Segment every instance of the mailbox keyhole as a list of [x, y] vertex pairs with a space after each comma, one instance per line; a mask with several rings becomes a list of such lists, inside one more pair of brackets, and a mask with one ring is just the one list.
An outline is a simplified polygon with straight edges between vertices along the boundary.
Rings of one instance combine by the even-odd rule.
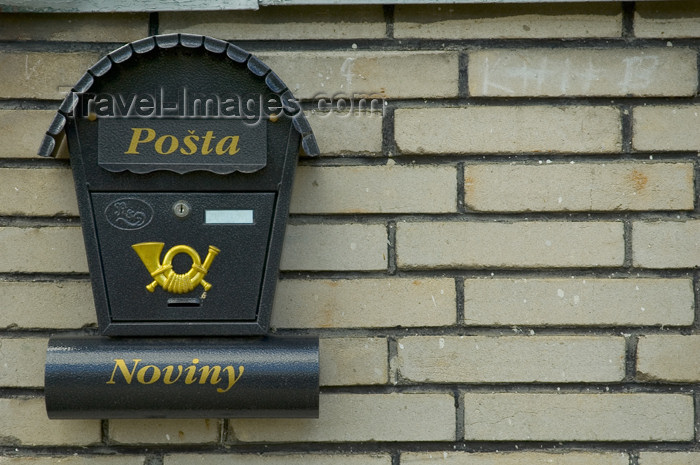
[[188, 216], [191, 210], [190, 206], [185, 200], [181, 200], [176, 202], [173, 206], [173, 211], [175, 215], [180, 218], [183, 218]]

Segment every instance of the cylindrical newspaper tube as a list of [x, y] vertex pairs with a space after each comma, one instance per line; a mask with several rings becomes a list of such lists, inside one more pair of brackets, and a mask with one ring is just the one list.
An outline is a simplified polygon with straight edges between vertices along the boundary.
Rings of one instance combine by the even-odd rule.
[[312, 337], [169, 338], [111, 338], [95, 336], [73, 337], [51, 337], [48, 347], [45, 374], [45, 399], [48, 416], [55, 419], [100, 418], [212, 418], [235, 417], [317, 417], [319, 393], [319, 358], [318, 339]]

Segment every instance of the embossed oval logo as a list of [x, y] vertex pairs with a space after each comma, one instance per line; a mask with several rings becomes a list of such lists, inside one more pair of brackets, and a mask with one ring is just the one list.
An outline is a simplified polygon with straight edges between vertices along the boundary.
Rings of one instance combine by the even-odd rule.
[[108, 222], [116, 228], [123, 230], [135, 230], [140, 229], [148, 225], [151, 221], [153, 217], [153, 209], [149, 204], [141, 200], [133, 198], [121, 198], [110, 203], [105, 210], [105, 215]]

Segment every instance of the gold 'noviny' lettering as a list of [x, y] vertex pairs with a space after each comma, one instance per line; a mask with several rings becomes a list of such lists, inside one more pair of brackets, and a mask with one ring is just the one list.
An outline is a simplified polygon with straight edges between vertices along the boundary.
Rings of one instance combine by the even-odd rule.
[[130, 372], [124, 360], [125, 359], [115, 359], [115, 365], [110, 379], [106, 384], [115, 384], [114, 380], [117, 369], [121, 370], [122, 375], [125, 380], [127, 384], [131, 384], [132, 380], [138, 364], [142, 359], [132, 359], [134, 364]]
[[115, 384], [119, 383], [149, 385], [161, 382], [165, 385], [170, 385], [180, 382], [187, 385], [196, 384], [217, 386], [217, 393], [226, 393], [240, 380], [244, 372], [244, 366], [240, 364], [237, 368], [231, 365], [224, 366], [218, 365], [204, 365], [197, 367], [201, 360], [193, 358], [191, 364], [184, 367], [180, 364], [174, 365], [158, 366], [154, 364], [140, 365], [142, 359], [134, 358], [129, 362], [121, 358], [115, 358], [110, 378], [105, 384]]
[[152, 152], [162, 155], [208, 155], [213, 153], [217, 155], [236, 155], [240, 150], [239, 145], [240, 135], [226, 135], [219, 137], [211, 130], [206, 131], [202, 136], [198, 135], [195, 130], [188, 130], [186, 134], [181, 137], [173, 134], [158, 134], [154, 129], [145, 127], [139, 128], [131, 128], [132, 134], [128, 147], [124, 154], [129, 155], [139, 155], [141, 150], [151, 148]]

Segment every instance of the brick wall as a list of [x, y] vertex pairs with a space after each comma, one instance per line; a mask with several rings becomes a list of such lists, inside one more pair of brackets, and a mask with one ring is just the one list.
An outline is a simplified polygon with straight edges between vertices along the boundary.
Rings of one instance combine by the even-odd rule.
[[[695, 191], [700, 137], [697, 54], [700, 49], [700, 3], [687, 1], [532, 5], [267, 8], [257, 12], [51, 15], [0, 14], [0, 444], [0, 464], [178, 465], [239, 463], [261, 465], [546, 465], [700, 465], [697, 433], [700, 338], [696, 307], [700, 256], [700, 223]], [[97, 332], [68, 160], [39, 160], [35, 152], [62, 96], [90, 64], [122, 43], [154, 33], [197, 32], [233, 41], [263, 58], [305, 104], [323, 156], [300, 160], [272, 323], [277, 334], [316, 334], [322, 339], [320, 419], [83, 420], [48, 420], [42, 403], [43, 363], [49, 334]], [[384, 114], [319, 112], [315, 96], [372, 92], [385, 99]]]

